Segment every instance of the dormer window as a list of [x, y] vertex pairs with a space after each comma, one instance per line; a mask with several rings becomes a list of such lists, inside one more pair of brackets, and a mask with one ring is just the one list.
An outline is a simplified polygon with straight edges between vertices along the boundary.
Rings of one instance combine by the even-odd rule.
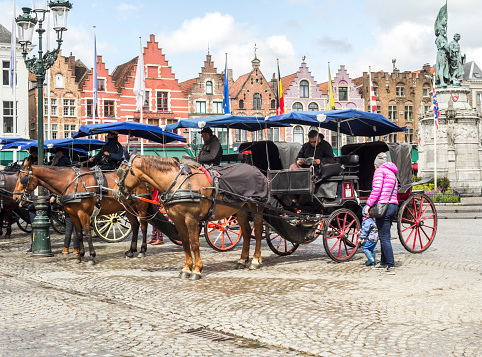
[[207, 81], [206, 84], [206, 94], [213, 94], [213, 85], [212, 81]]
[[302, 80], [300, 83], [300, 98], [309, 98], [309, 82], [306, 80]]

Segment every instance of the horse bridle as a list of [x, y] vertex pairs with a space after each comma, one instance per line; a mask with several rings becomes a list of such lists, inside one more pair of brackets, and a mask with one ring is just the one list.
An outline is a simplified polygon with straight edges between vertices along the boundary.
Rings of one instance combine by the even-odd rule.
[[[125, 186], [125, 180], [129, 172], [136, 179], [138, 183], [143, 183], [135, 174], [133, 169], [132, 164], [137, 155], [135, 154], [131, 156], [130, 161], [123, 161], [120, 166], [117, 170], [117, 177], [118, 177], [115, 181], [118, 187], [118, 199], [122, 199], [124, 200], [129, 199], [131, 193], [129, 193]], [[123, 164], [127, 166], [126, 168], [122, 168]]]
[[[21, 204], [25, 203], [28, 199], [29, 193], [27, 193], [28, 188], [30, 184], [33, 179], [33, 174], [32, 170], [25, 170], [21, 169], [18, 174], [22, 173], [26, 173], [28, 175], [24, 176], [20, 176], [20, 183], [25, 186], [25, 188], [23, 192], [14, 192], [11, 194], [22, 194], [21, 198], [20, 199]], [[26, 179], [26, 180], [23, 179], [27, 178]]]

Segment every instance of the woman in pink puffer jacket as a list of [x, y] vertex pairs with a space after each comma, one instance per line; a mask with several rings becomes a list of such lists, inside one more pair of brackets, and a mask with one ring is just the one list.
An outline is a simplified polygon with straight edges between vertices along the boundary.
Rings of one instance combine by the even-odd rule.
[[391, 275], [395, 274], [394, 268], [395, 264], [390, 238], [390, 229], [393, 221], [397, 214], [398, 209], [397, 192], [397, 187], [398, 189], [396, 174], [398, 170], [395, 164], [391, 162], [387, 162], [387, 155], [383, 152], [378, 154], [375, 159], [374, 164], [376, 169], [374, 174], [371, 193], [367, 201], [367, 206], [364, 213], [369, 216], [368, 209], [378, 203], [382, 204], [388, 202], [389, 204], [387, 211], [384, 217], [376, 218], [376, 224], [378, 229], [381, 248], [381, 257], [380, 262], [374, 267], [377, 269], [383, 269], [383, 271]]

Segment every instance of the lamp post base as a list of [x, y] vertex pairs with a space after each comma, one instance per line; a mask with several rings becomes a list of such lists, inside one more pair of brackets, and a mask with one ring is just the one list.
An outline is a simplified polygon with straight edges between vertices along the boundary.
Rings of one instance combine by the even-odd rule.
[[32, 252], [31, 256], [42, 257], [52, 257], [53, 255], [51, 250], [51, 246], [49, 232], [50, 223], [49, 219], [47, 215], [47, 208], [44, 197], [39, 202], [36, 208], [36, 217], [32, 223], [33, 235], [32, 248]]

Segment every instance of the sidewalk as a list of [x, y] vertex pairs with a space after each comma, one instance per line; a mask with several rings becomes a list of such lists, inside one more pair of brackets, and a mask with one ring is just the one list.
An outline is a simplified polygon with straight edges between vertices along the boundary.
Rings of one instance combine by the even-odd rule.
[[461, 197], [461, 203], [435, 203], [439, 219], [482, 219], [482, 196], [472, 196], [470, 197]]

